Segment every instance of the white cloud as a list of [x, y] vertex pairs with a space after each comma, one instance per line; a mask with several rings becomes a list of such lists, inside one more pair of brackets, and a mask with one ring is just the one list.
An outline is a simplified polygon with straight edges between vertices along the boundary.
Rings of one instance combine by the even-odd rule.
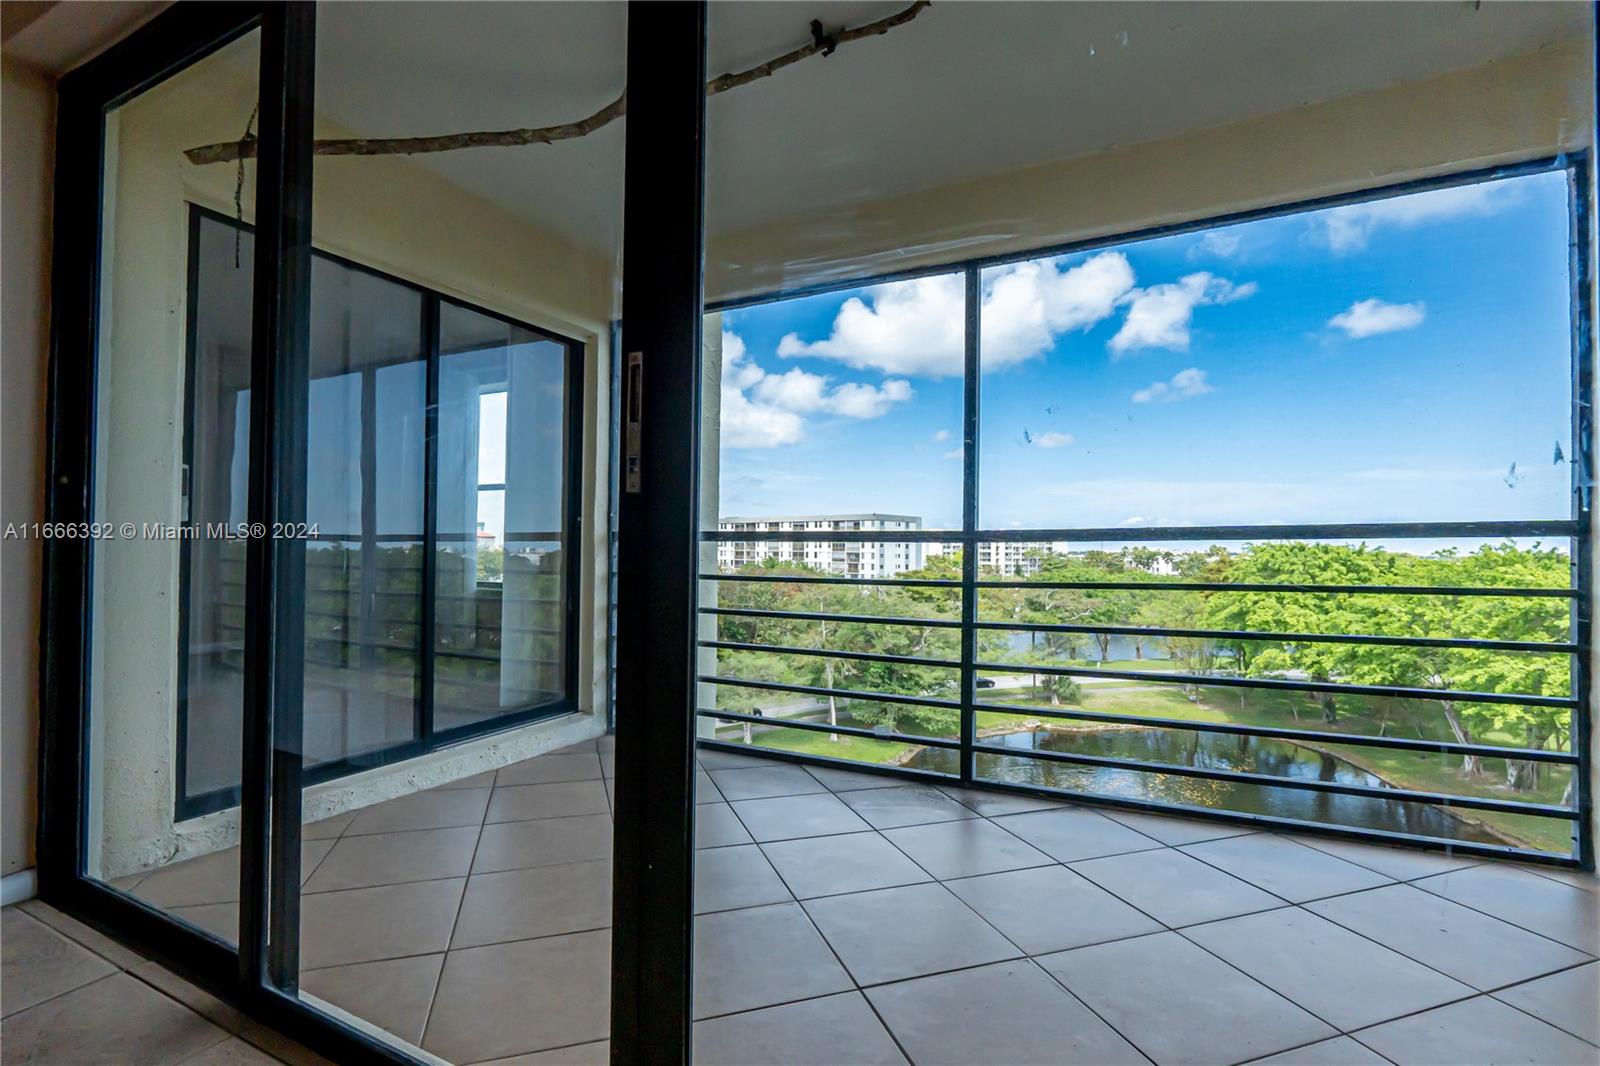
[[1172, 402], [1197, 396], [1214, 391], [1213, 387], [1206, 380], [1206, 372], [1197, 368], [1188, 368], [1178, 372], [1168, 382], [1158, 381], [1143, 389], [1136, 391], [1131, 398], [1133, 403]]
[[1177, 282], [1157, 285], [1130, 291], [1121, 299], [1129, 305], [1127, 316], [1121, 328], [1107, 345], [1118, 355], [1141, 348], [1164, 348], [1172, 350], [1187, 350], [1190, 342], [1190, 329], [1194, 310], [1197, 306], [1228, 303], [1247, 298], [1258, 290], [1254, 282], [1238, 285], [1203, 271], [1186, 275]]
[[1076, 438], [1070, 434], [1059, 432], [1046, 432], [1033, 437], [1031, 442], [1042, 448], [1057, 448], [1071, 445], [1076, 442]]
[[947, 460], [961, 460], [964, 456], [964, 448], [959, 446], [949, 451], [944, 453], [942, 457]]
[[1124, 254], [1105, 251], [1064, 272], [1049, 261], [1035, 261], [1019, 264], [993, 277], [984, 295], [981, 339], [984, 370], [989, 371], [1026, 361], [1049, 349], [1060, 333], [1089, 329], [1111, 316], [1135, 283], [1135, 275]]
[[[841, 305], [828, 338], [809, 342], [792, 333], [781, 339], [777, 354], [786, 358], [806, 356], [836, 360], [852, 367], [877, 369], [886, 373], [935, 377], [960, 375], [963, 371], [964, 327], [964, 281], [958, 274], [877, 285]], [[1133, 270], [1122, 253], [1104, 252], [1064, 271], [1048, 260], [1023, 263], [991, 273], [982, 300], [982, 347], [985, 370], [993, 370], [1032, 359], [1047, 350], [1059, 333], [1090, 328], [1112, 315], [1135, 281]]]
[[1353, 303], [1348, 309], [1331, 317], [1326, 325], [1343, 331], [1349, 338], [1356, 339], [1415, 328], [1423, 323], [1427, 307], [1423, 302], [1399, 304], [1389, 303], [1377, 298], [1371, 298]]
[[932, 440], [937, 443], [942, 443], [951, 439], [952, 435], [950, 431], [946, 429], [941, 429], [933, 433]]
[[1387, 226], [1405, 228], [1472, 215], [1482, 216], [1491, 214], [1508, 204], [1517, 191], [1509, 185], [1485, 183], [1447, 188], [1334, 208], [1314, 216], [1313, 233], [1337, 253], [1353, 252], [1364, 248], [1373, 232]]
[[865, 383], [830, 384], [830, 378], [794, 368], [781, 375], [770, 375], [748, 359], [745, 344], [735, 332], [722, 332], [721, 436], [724, 446], [739, 448], [768, 448], [797, 443], [804, 438], [805, 414], [824, 413], [858, 419], [874, 419], [886, 413], [894, 404], [909, 401], [915, 392], [904, 379], [890, 379], [877, 386]]
[[736, 448], [771, 448], [800, 442], [804, 436], [804, 420], [797, 414], [765, 404], [752, 403], [742, 391], [725, 383], [720, 391], [720, 432], [722, 446]]
[[1191, 260], [1207, 256], [1219, 258], [1230, 258], [1238, 252], [1242, 239], [1235, 233], [1219, 230], [1210, 230], [1205, 232], [1186, 254]]
[[767, 375], [756, 383], [754, 393], [757, 399], [781, 408], [798, 413], [810, 413], [823, 409], [826, 405], [827, 378], [795, 368], [781, 375]]

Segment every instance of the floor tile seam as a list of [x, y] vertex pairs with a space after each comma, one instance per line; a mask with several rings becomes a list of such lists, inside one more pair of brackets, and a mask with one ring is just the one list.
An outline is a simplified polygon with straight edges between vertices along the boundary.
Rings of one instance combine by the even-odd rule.
[[[1337, 1034], [1342, 1035], [1346, 1032], [1343, 1027], [1294, 999], [1286, 993], [1274, 988], [1264, 980], [1250, 973], [1235, 963], [1195, 940], [1184, 932], [1184, 928], [1195, 928], [1195, 925], [1170, 930], [1186, 941], [1240, 974], [1273, 995], [1295, 1007], [1333, 1030]], [[1218, 919], [1215, 921], [1226, 921], [1231, 919]], [[1213, 924], [1208, 922], [1196, 925]], [[1324, 1037], [1321, 1039], [1332, 1039], [1332, 1037]], [[1275, 911], [1283, 908], [1274, 908]]]
[[[1177, 846], [1172, 846], [1171, 850], [1200, 862], [1218, 872], [1253, 889], [1267, 894], [1289, 906], [1298, 906], [1296, 902], [1253, 882], [1242, 876], [1235, 874], [1212, 862], [1208, 861], [1201, 856], [1192, 854]], [[1184, 845], [1185, 847], [1194, 845]]]
[[1600, 1047], [1599, 1043], [1536, 1014], [1532, 1011], [1515, 1003], [1501, 998], [1499, 994], [1533, 982], [1553, 977], [1590, 964], [1582, 963], [1567, 969], [1531, 978], [1484, 994], [1503, 1004], [1592, 1046]]
[[302, 969], [302, 976], [314, 973], [384, 962], [392, 962], [438, 956], [444, 956], [447, 962], [449, 954], [553, 939], [602, 932], [610, 932], [612, 926], [606, 925], [538, 935], [529, 937], [517, 937], [478, 944], [447, 947], [433, 950], [416, 951], [395, 955], [388, 955], [375, 958], [333, 963]]
[[[1319, 1015], [1307, 1006], [1293, 999], [1286, 993], [1273, 989], [1264, 981], [1249, 974], [1238, 966], [1187, 935], [1187, 931], [1197, 928], [1201, 925], [1219, 924], [1232, 919], [1218, 919], [1213, 922], [1201, 923], [1174, 930], [1192, 943], [1244, 973], [1277, 995], [1336, 1029], [1343, 1035], [1353, 1035], [1356, 1031], [1419, 1014], [1453, 1004], [1490, 995], [1488, 993], [1477, 989], [1463, 981], [1371, 938], [1358, 933], [1354, 930], [1345, 930], [1383, 949], [1389, 951], [1421, 966], [1468, 990], [1469, 994], [1455, 997], [1435, 1004], [1376, 1022], [1367, 1023], [1354, 1029], [1347, 1029]], [[1322, 918], [1314, 912], [1306, 911], [1311, 917]], [[1347, 928], [1335, 922], [1333, 924], [1342, 930]], [[1298, 905], [1292, 905], [1295, 910], [1305, 910]], [[1273, 913], [1264, 911], [1254, 913]]]
[[[1301, 904], [1295, 904], [1295, 908], [1332, 923], [1342, 929], [1438, 973], [1459, 984], [1472, 989], [1477, 993], [1486, 995], [1530, 981], [1549, 976], [1585, 965], [1596, 960], [1592, 956], [1580, 961], [1567, 964], [1552, 970], [1487, 988], [1482, 988], [1411, 955], [1397, 947], [1386, 943], [1333, 917], [1318, 913]], [[1547, 937], [1541, 937], [1554, 946], [1575, 951], [1579, 950]], [[1502, 923], [1535, 936], [1540, 935], [1508, 923]], [[1321, 902], [1320, 899], [1307, 902]]]
[[[102, 953], [93, 946], [64, 929], [59, 928], [55, 925], [22, 906], [12, 905], [18, 914], [42, 927], [46, 931], [59, 937], [76, 947], [88, 953], [95, 959], [112, 967], [114, 971], [129, 972], [129, 968]], [[118, 943], [114, 942], [117, 947], [131, 954], [138, 954]], [[31, 901], [20, 901], [21, 903], [38, 902], [44, 907], [48, 906], [35, 898]], [[57, 911], [62, 916], [71, 919], [70, 915]], [[90, 931], [104, 938], [104, 934], [99, 934], [91, 928]], [[141, 963], [147, 960], [141, 958]]]
[[[439, 988], [448, 959], [448, 953], [455, 941], [472, 876], [471, 872], [476, 863], [483, 833], [487, 823], [488, 813], [492, 807], [495, 783], [491, 782], [490, 793], [484, 805], [483, 814], [478, 825], [478, 831], [474, 842], [472, 855], [467, 865], [467, 874], [463, 882], [449, 934], [446, 939], [445, 957], [441, 961], [439, 972], [434, 981], [434, 988], [428, 999], [428, 1005], [419, 1034], [418, 1046], [425, 1046]], [[498, 780], [499, 768], [494, 779]]]
[[[1600, 958], [1600, 956], [1576, 944], [1572, 944], [1513, 921], [1501, 915], [1493, 913], [1473, 904], [1427, 887], [1421, 882], [1466, 871], [1450, 871], [1432, 875], [1407, 883], [1430, 894], [1457, 904], [1525, 931], [1563, 945], [1593, 958]], [[1546, 878], [1542, 878], [1545, 883], [1561, 885], [1561, 882]], [[1561, 886], [1573, 891], [1582, 894], [1584, 890], [1569, 886]], [[1485, 863], [1479, 868], [1493, 868], [1491, 864]]]
[[1314, 842], [1362, 844], [1373, 847], [1383, 847], [1383, 845], [1372, 844], [1341, 837], [1319, 837], [1303, 841], [1285, 832], [1275, 834], [1302, 844], [1331, 857], [1337, 858], [1380, 875], [1390, 877], [1398, 883], [1409, 883], [1423, 878], [1437, 876], [1441, 873], [1458, 872], [1484, 864], [1490, 860], [1456, 854], [1448, 849], [1433, 849], [1410, 845], [1402, 845], [1393, 849], [1405, 855], [1420, 853], [1427, 855], [1440, 855], [1453, 861], [1459, 861], [1464, 864], [1454, 870], [1436, 871], [1407, 878], [1396, 877], [1363, 862], [1324, 850]]
[[83, 990], [121, 973], [125, 973], [142, 981], [140, 977], [132, 971], [116, 968], [112, 972], [101, 974], [83, 983], [55, 993], [29, 1005], [3, 1015], [3, 1020], [9, 1022], [29, 1012], [67, 996]]
[[[1457, 997], [1448, 1001], [1408, 1011], [1397, 1016], [1363, 1024], [1348, 1030], [1343, 1030], [1342, 1034], [1356, 1040], [1369, 1049], [1378, 1054], [1377, 1050], [1360, 1039], [1360, 1034], [1397, 1022], [1417, 1017], [1424, 1014], [1477, 999], [1494, 998], [1485, 993], [1474, 991], [1473, 995]], [[1534, 1019], [1554, 1029], [1564, 1032], [1540, 1019]]]

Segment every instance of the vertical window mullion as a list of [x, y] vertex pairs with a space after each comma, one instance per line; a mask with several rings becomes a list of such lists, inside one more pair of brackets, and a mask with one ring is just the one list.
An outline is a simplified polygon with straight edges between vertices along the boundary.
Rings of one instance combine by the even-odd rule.
[[421, 692], [416, 704], [416, 732], [425, 749], [430, 746], [434, 730], [436, 627], [438, 500], [438, 462], [440, 343], [440, 296], [430, 290], [425, 295], [423, 306], [423, 324], [426, 364], [423, 530], [423, 549], [421, 573], [421, 613], [419, 643]]
[[241, 827], [240, 978], [248, 994], [269, 986], [292, 993], [298, 980], [301, 787], [303, 766], [304, 542], [297, 537], [270, 537], [275, 525], [305, 521], [308, 418], [312, 151], [314, 95], [315, 6], [269, 5], [262, 16], [259, 141], [252, 337], [249, 514], [253, 529], [247, 550], [244, 724]]
[[979, 387], [981, 306], [981, 269], [970, 263], [965, 269], [964, 389], [963, 400], [963, 463], [961, 645], [960, 771], [962, 784], [970, 787], [975, 776], [975, 766], [976, 710], [977, 608], [978, 546], [976, 536], [979, 515], [978, 502]]

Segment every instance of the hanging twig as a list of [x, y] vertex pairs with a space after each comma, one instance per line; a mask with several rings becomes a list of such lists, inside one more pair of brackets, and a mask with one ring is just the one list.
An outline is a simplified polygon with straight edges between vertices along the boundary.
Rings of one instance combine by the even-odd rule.
[[[412, 155], [481, 147], [511, 147], [578, 139], [602, 128], [626, 114], [626, 92], [585, 119], [548, 127], [473, 132], [409, 138], [358, 138], [315, 140], [313, 147], [315, 155], [353, 156]], [[707, 95], [714, 95], [771, 76], [774, 72], [816, 54], [829, 55], [838, 47], [868, 37], [880, 35], [915, 18], [932, 0], [918, 0], [894, 15], [831, 35], [814, 34], [812, 42], [747, 70], [724, 74], [707, 82]], [[203, 165], [253, 158], [259, 148], [256, 139], [247, 137], [238, 141], [211, 144], [189, 149], [184, 153], [192, 164]]]
[[[234, 260], [235, 269], [240, 268], [243, 225], [243, 214], [242, 201], [245, 178], [245, 158], [241, 155], [238, 161], [234, 194], [234, 204], [236, 211], [236, 216]], [[240, 144], [254, 141], [253, 129], [258, 113], [258, 106], [253, 109], [247, 122]]]

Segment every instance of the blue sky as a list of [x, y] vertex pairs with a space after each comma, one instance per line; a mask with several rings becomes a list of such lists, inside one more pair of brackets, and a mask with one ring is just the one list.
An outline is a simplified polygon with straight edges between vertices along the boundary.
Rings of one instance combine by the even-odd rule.
[[[1570, 453], [1570, 349], [1566, 175], [1554, 172], [1248, 223], [990, 270], [984, 278], [980, 525], [986, 528], [1559, 518], [1569, 513], [1569, 468], [1552, 463], [1555, 441]], [[721, 514], [751, 515], [881, 511], [921, 515], [930, 528], [960, 526], [961, 283], [952, 276], [845, 291], [725, 314]]]

